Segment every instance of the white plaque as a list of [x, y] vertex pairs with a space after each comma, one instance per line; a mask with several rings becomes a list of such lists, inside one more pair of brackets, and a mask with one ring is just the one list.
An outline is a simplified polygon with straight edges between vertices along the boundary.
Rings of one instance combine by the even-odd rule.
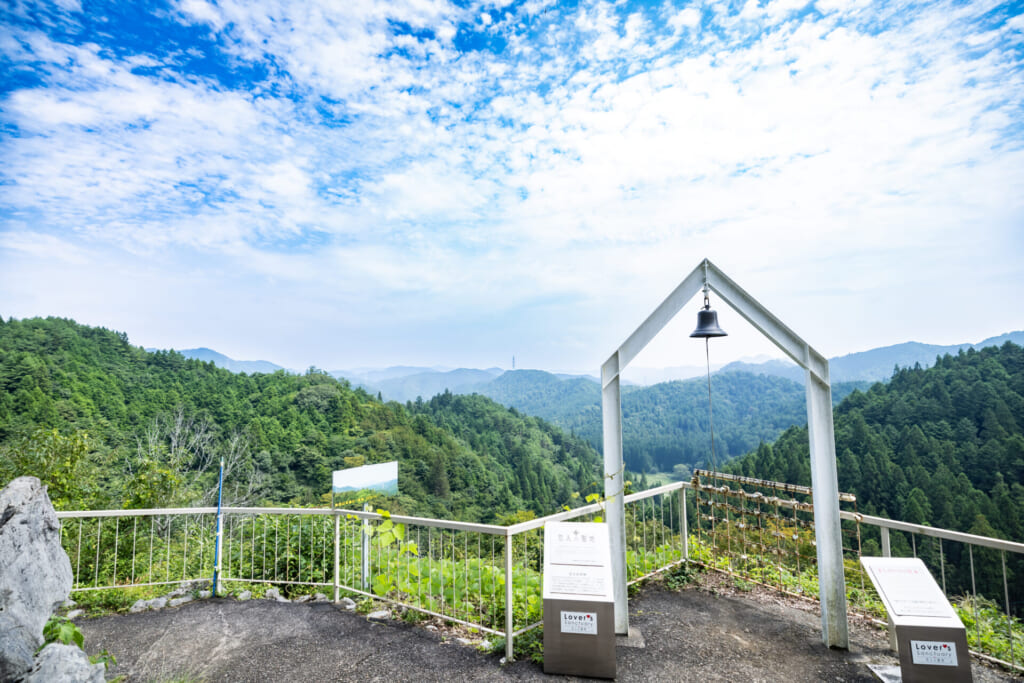
[[950, 641], [925, 641], [911, 640], [912, 663], [916, 664], [957, 667], [958, 663], [955, 643]]
[[591, 612], [583, 612], [561, 611], [560, 615], [561, 629], [562, 633], [597, 635], [598, 631], [597, 622], [597, 613]]
[[545, 525], [545, 547], [543, 590], [544, 599], [576, 599], [606, 601], [612, 601], [611, 559], [608, 526], [602, 523], [551, 522]]
[[873, 581], [887, 607], [892, 612], [891, 616], [912, 617], [940, 617], [947, 618], [954, 615], [947, 599], [922, 561], [917, 558], [865, 558], [861, 561], [872, 575]]

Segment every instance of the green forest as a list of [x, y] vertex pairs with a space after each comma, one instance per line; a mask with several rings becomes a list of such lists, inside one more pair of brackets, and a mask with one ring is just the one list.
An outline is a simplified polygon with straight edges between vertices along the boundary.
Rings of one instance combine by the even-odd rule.
[[[444, 394], [404, 404], [388, 402], [313, 368], [305, 373], [237, 374], [171, 351], [148, 352], [129, 343], [127, 335], [58, 318], [0, 321], [0, 481], [28, 472], [44, 477], [57, 504], [64, 508], [161, 507], [209, 502], [215, 490], [217, 463], [225, 459], [227, 497], [236, 503], [324, 504], [332, 470], [398, 459], [400, 495], [387, 503], [398, 513], [494, 522], [522, 511], [545, 515], [602, 488], [602, 459], [591, 443], [599, 439], [600, 411], [588, 380], [560, 380], [515, 373], [506, 379], [535, 386], [507, 389], [553, 413], [564, 429], [480, 395]], [[890, 381], [850, 392], [834, 410], [840, 489], [857, 494], [860, 512], [1016, 540], [1024, 539], [1024, 349], [1008, 344], [939, 357], [933, 367], [897, 369]], [[740, 373], [714, 375], [716, 439], [721, 456], [750, 451], [727, 466], [731, 471], [755, 477], [809, 485], [810, 478], [806, 426], [804, 396], [801, 387], [781, 378]], [[665, 471], [707, 462], [706, 385], [691, 380], [627, 391], [623, 403], [625, 449], [631, 471]]]
[[[897, 369], [889, 383], [877, 383], [865, 392], [854, 391], [835, 409], [835, 430], [839, 489], [856, 494], [860, 512], [1017, 541], [1023, 540], [1024, 484], [1024, 348], [1009, 342], [1001, 346], [939, 357], [932, 368]], [[729, 470], [743, 475], [809, 485], [810, 473], [807, 426], [790, 428], [773, 444], [761, 444], [757, 450], [730, 464]]]
[[[633, 472], [675, 472], [684, 479], [693, 466], [709, 467], [711, 463], [707, 384], [703, 378], [666, 382], [647, 387], [624, 386], [622, 395], [623, 453], [626, 467]], [[717, 456], [720, 463], [753, 450], [763, 441], [772, 441], [788, 428], [806, 422], [805, 388], [787, 378], [741, 371], [719, 372], [712, 376], [713, 406]], [[541, 417], [585, 439], [597, 449], [601, 449], [602, 427], [600, 388], [596, 382], [585, 378], [561, 379], [549, 373], [533, 370], [521, 370], [507, 373], [480, 388], [482, 392], [501, 403]], [[837, 402], [854, 390], [870, 387], [868, 382], [846, 382], [833, 385], [833, 400]]]
[[457, 397], [446, 394], [413, 404], [388, 403], [312, 367], [306, 374], [237, 374], [171, 351], [149, 352], [131, 345], [126, 334], [57, 319], [0, 320], [0, 484], [25, 473], [41, 477], [48, 485], [56, 506], [63, 509], [142, 508], [208, 504], [214, 500], [219, 460], [225, 460], [225, 498], [234, 504], [323, 504], [329, 497], [333, 469], [398, 460], [400, 495], [385, 503], [395, 513], [489, 522], [518, 511], [547, 514], [576, 500], [572, 493], [592, 490], [601, 480], [601, 458], [591, 446], [538, 418], [525, 416], [481, 396]]

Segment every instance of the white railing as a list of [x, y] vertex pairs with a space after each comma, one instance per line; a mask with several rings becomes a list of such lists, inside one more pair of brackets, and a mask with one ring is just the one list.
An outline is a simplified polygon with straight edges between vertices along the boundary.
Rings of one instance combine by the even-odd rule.
[[[317, 586], [332, 590], [335, 602], [343, 593], [365, 596], [466, 625], [505, 639], [506, 656], [512, 658], [514, 638], [542, 624], [543, 527], [548, 521], [588, 520], [604, 513], [600, 502], [506, 527], [351, 510], [224, 507], [220, 557], [215, 557], [216, 508], [60, 512], [63, 542], [74, 571], [74, 592], [179, 583], [212, 577], [219, 560], [220, 581], [291, 586]], [[626, 496], [627, 579], [631, 584], [689, 561], [759, 581], [764, 575], [733, 563], [734, 552], [719, 551], [709, 529], [689, 523], [685, 513], [690, 482], [676, 482]], [[1024, 544], [939, 529], [843, 511], [843, 522], [856, 526], [856, 547], [847, 549], [854, 556], [860, 553], [860, 527], [878, 527], [884, 554], [890, 554], [889, 532], [910, 533], [912, 551], [918, 553], [917, 535], [938, 539], [938, 570], [945, 591], [949, 552], [942, 543], [967, 545], [973, 594], [977, 596], [974, 560], [977, 548], [1002, 552], [1002, 578], [1010, 658], [1002, 663], [1023, 671], [1013, 633], [1005, 553], [1024, 555]], [[775, 501], [782, 508], [805, 511], [806, 503]], [[802, 570], [814, 573], [813, 562]], [[848, 572], [847, 582], [859, 580]], [[390, 519], [392, 535], [385, 534]]]

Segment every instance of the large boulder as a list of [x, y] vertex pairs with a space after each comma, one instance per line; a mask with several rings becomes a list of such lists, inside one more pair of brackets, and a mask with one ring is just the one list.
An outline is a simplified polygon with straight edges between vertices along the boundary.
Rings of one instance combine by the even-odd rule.
[[58, 681], [81, 683], [105, 683], [104, 665], [100, 664], [91, 664], [86, 653], [78, 647], [55, 642], [46, 646], [35, 660], [34, 666], [24, 679], [24, 683], [51, 683]]
[[68, 598], [72, 584], [72, 574], [70, 562], [60, 543], [60, 524], [44, 487], [36, 477], [22, 477], [14, 480], [0, 492], [0, 681], [21, 680], [33, 666], [33, 653], [43, 642], [43, 627], [56, 608]]

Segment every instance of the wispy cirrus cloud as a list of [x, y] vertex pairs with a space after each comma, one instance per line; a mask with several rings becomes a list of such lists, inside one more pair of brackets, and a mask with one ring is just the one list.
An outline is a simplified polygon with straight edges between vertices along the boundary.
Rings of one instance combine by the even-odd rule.
[[[493, 322], [494, 311], [521, 311], [532, 302], [566, 301], [561, 320], [595, 334], [595, 358], [629, 329], [608, 329], [593, 316], [603, 300], [622, 313], [651, 305], [704, 254], [745, 273], [771, 297], [807, 284], [778, 274], [771, 263], [839, 282], [850, 298], [835, 300], [831, 326], [863, 309], [857, 294], [897, 283], [909, 298], [934, 294], [934, 277], [985, 259], [1000, 276], [990, 283], [1005, 295], [1021, 285], [1019, 230], [1024, 208], [1022, 17], [1001, 3], [922, 3], [896, 7], [853, 2], [631, 3], [492, 2], [462, 6], [429, 0], [388, 3], [207, 2], [188, 0], [135, 16], [21, 2], [8, 12], [0, 57], [7, 84], [2, 91], [1, 259], [41, 258], [25, 245], [56, 240], [127, 258], [165, 257], [168, 270], [196, 260], [238, 273], [237, 287], [265, 284], [307, 299], [314, 280], [338, 307], [366, 312], [351, 318], [367, 338], [388, 334], [402, 315], [424, 322], [425, 333], [442, 340], [451, 310]], [[900, 338], [835, 337], [836, 352], [918, 336], [942, 326], [916, 318], [891, 332]], [[573, 366], [579, 345], [561, 339], [548, 350], [550, 366]], [[879, 265], [871, 277], [821, 263], [871, 263], [856, 254], [872, 254]], [[962, 295], [951, 281], [942, 290], [952, 302]], [[526, 334], [525, 324], [509, 320], [510, 336]]]

